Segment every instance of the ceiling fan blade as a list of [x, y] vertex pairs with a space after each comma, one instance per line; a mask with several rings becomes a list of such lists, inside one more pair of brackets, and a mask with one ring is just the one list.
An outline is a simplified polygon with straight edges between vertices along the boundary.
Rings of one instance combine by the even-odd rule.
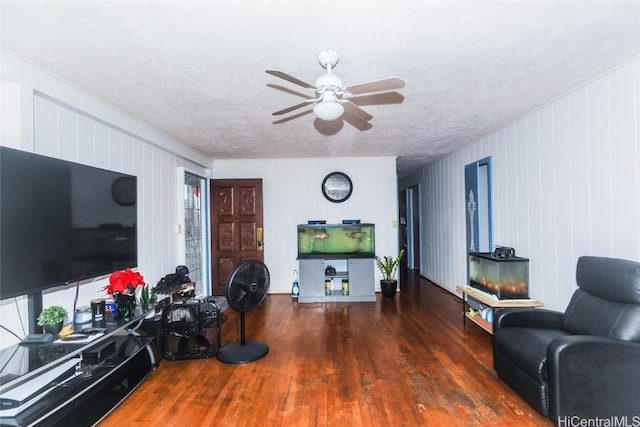
[[342, 103], [346, 113], [352, 117], [362, 122], [365, 122], [370, 120], [374, 117], [353, 103], [348, 100], [343, 100]]
[[278, 124], [285, 123], [289, 121], [293, 120], [306, 115], [312, 114], [313, 110], [309, 109], [310, 110], [302, 111], [302, 112], [287, 116], [278, 120], [271, 122], [274, 124]]
[[359, 106], [375, 105], [392, 104], [399, 104], [403, 102], [405, 97], [401, 94], [397, 92], [393, 91], [391, 92], [384, 92], [358, 96], [349, 98], [350, 101]]
[[307, 99], [311, 99], [314, 97], [310, 97], [308, 93], [303, 93], [295, 91], [289, 88], [287, 88], [283, 86], [272, 84], [267, 84], [267, 88], [268, 87], [296, 96]]
[[287, 108], [285, 109], [274, 112], [272, 115], [280, 115], [285, 114], [303, 107], [312, 103], [316, 102], [316, 99], [309, 99], [305, 101], [303, 101], [303, 102]]
[[357, 95], [365, 93], [374, 92], [378, 92], [396, 89], [400, 89], [404, 87], [406, 83], [404, 79], [395, 76], [383, 79], [354, 85], [346, 87], [343, 90], [349, 94], [353, 95]]
[[373, 126], [370, 122], [366, 121], [357, 120], [352, 117], [348, 114], [343, 115], [343, 120], [348, 123], [352, 126], [360, 131], [366, 131], [372, 128]]
[[303, 87], [312, 90], [316, 90], [316, 87], [279, 70], [271, 69], [267, 69], [265, 72], [272, 75], [283, 79]]

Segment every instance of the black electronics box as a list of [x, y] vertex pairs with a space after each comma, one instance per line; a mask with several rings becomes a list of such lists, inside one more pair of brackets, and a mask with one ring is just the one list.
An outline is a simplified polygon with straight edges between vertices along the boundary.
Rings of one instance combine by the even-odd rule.
[[97, 364], [103, 361], [110, 355], [115, 352], [116, 346], [115, 341], [107, 341], [82, 353], [83, 363], [88, 364]]

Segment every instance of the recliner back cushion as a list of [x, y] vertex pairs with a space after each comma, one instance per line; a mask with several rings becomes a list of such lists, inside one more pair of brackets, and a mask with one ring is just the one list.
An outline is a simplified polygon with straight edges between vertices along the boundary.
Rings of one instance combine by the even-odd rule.
[[626, 304], [607, 300], [590, 294], [578, 288], [573, 295], [564, 315], [564, 328], [576, 335], [594, 335], [630, 341], [640, 341], [640, 304]]
[[579, 257], [576, 270], [576, 280], [579, 287], [583, 290], [593, 295], [612, 301], [623, 303], [631, 303], [640, 304], [640, 263], [633, 261], [614, 258], [587, 256]]

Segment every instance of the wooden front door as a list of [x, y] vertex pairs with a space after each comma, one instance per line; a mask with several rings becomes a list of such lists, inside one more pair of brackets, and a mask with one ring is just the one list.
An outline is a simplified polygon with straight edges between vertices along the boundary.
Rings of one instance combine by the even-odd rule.
[[227, 279], [237, 265], [242, 261], [248, 259], [257, 259], [264, 262], [263, 251], [263, 212], [262, 179], [220, 179], [210, 181], [211, 199], [211, 219], [212, 295], [224, 295]]

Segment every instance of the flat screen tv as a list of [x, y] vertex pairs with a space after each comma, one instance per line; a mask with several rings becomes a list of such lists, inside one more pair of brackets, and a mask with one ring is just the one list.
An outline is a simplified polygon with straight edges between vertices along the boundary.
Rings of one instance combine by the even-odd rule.
[[28, 295], [48, 289], [101, 276], [123, 268], [137, 266], [136, 199], [137, 177], [0, 146], [0, 299], [23, 295]]

